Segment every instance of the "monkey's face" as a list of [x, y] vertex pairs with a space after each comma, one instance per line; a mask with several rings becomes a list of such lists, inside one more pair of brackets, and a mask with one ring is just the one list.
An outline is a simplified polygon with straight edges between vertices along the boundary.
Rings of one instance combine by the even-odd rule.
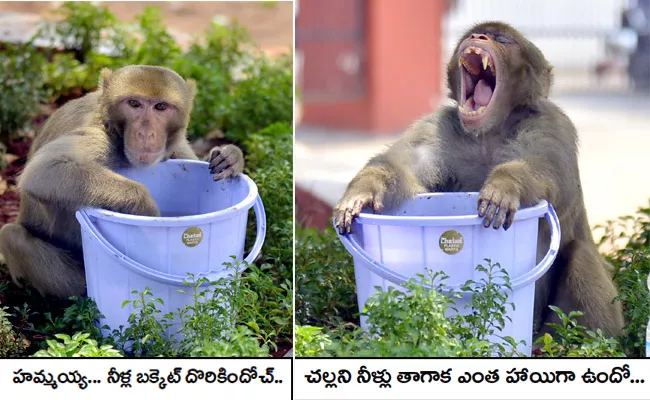
[[123, 123], [124, 145], [124, 152], [126, 157], [133, 166], [145, 166], [158, 163], [165, 155], [169, 135], [183, 128], [176, 122], [180, 120], [177, 107], [163, 100], [135, 96], [131, 96], [121, 100], [118, 106], [118, 112]]
[[545, 83], [551, 83], [544, 80], [543, 71], [547, 72], [547, 65], [540, 51], [529, 42], [515, 29], [501, 23], [488, 23], [476, 26], [466, 33], [458, 45], [448, 67], [448, 80], [454, 99], [458, 101], [459, 117], [464, 129], [477, 135], [491, 131], [500, 125], [517, 106], [527, 104], [548, 93], [548, 87], [543, 87]]

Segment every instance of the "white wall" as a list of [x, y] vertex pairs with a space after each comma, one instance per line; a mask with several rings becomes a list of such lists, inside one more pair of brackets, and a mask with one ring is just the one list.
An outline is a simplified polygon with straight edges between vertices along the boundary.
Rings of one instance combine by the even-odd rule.
[[577, 69], [590, 68], [605, 57], [604, 35], [616, 29], [620, 23], [620, 12], [623, 6], [628, 3], [624, 0], [458, 0], [458, 5], [447, 17], [443, 25], [444, 39], [443, 39], [446, 55], [450, 54], [459, 37], [468, 27], [477, 22], [489, 20], [500, 20], [511, 24], [520, 30], [543, 51], [546, 57], [556, 69]]

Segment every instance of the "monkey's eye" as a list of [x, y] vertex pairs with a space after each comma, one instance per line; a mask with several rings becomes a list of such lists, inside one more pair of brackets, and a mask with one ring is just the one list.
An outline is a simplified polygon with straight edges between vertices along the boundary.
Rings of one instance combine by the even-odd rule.
[[513, 43], [509, 38], [501, 35], [497, 35], [495, 38], [496, 41], [500, 43], [505, 44]]
[[132, 99], [131, 101], [130, 99], [128, 103], [130, 107], [136, 108], [140, 106], [140, 102]]
[[165, 103], [156, 103], [154, 107], [156, 110], [161, 111], [166, 110], [168, 107], [169, 106]]

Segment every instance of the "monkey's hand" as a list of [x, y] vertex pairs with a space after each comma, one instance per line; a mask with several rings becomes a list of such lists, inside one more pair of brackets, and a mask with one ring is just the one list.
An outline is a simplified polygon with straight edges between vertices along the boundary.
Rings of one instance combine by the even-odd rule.
[[374, 212], [379, 212], [383, 207], [383, 191], [366, 191], [360, 192], [346, 193], [341, 201], [335, 206], [333, 218], [340, 234], [351, 233], [352, 231], [352, 220], [359, 215], [364, 207], [371, 206]]
[[505, 231], [512, 225], [516, 211], [520, 209], [520, 197], [517, 183], [513, 179], [506, 176], [497, 175], [495, 176], [490, 176], [479, 193], [478, 206], [478, 213], [479, 217], [484, 217], [483, 226], [488, 227], [492, 224], [494, 229], [499, 229], [502, 225]]
[[116, 207], [118, 212], [133, 215], [157, 217], [161, 215], [157, 205], [150, 194], [147, 188], [143, 185], [137, 182], [133, 182], [134, 184], [129, 194], [130, 195], [124, 198], [130, 198], [130, 201], [126, 202], [120, 206]]
[[244, 164], [244, 159], [242, 151], [236, 145], [228, 144], [222, 146], [218, 146], [212, 149], [209, 156], [209, 167], [211, 174], [214, 174], [214, 181], [230, 177], [234, 177], [239, 175], [243, 172]]

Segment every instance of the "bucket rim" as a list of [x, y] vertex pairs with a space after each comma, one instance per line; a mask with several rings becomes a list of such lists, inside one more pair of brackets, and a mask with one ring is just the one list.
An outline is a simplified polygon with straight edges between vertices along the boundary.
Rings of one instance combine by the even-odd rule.
[[[93, 240], [94, 240], [103, 251], [113, 254], [117, 262], [130, 271], [137, 274], [142, 277], [161, 283], [178, 287], [189, 287], [184, 283], [190, 276], [182, 276], [170, 274], [154, 269], [134, 260], [121, 252], [100, 233], [97, 227], [92, 221], [88, 214], [78, 211], [75, 216], [79, 222], [82, 233], [82, 242], [87, 241], [83, 236], [84, 231]], [[253, 262], [260, 252], [266, 235], [266, 218], [264, 209], [261, 198], [258, 195], [254, 204], [257, 220], [257, 233], [254, 245], [250, 252], [243, 261], [249, 264]], [[215, 270], [212, 269], [205, 272], [194, 274], [194, 278], [197, 280], [205, 277], [212, 281], [216, 280], [222, 277], [227, 277], [231, 270], [227, 269]], [[86, 262], [86, 256], [84, 253], [84, 260], [86, 271], [88, 271], [89, 266]]]
[[[544, 216], [549, 226], [551, 236], [548, 251], [540, 262], [534, 267], [522, 275], [514, 278], [510, 280], [511, 287], [513, 292], [521, 288], [526, 287], [540, 279], [550, 268], [558, 255], [561, 239], [561, 232], [558, 215], [550, 203], [548, 203]], [[406, 276], [396, 271], [371, 257], [355, 239], [353, 234], [341, 234], [337, 232], [337, 235], [345, 248], [353, 257], [356, 271], [359, 257], [364, 263], [359, 266], [365, 268], [396, 285], [403, 286], [411, 277]], [[447, 285], [446, 291], [455, 291], [464, 295], [471, 295], [471, 292], [461, 290], [463, 284]], [[427, 289], [436, 289], [430, 285], [420, 285]]]
[[[207, 213], [175, 217], [157, 217], [143, 216], [127, 214], [100, 208], [85, 208], [79, 211], [83, 213], [96, 218], [128, 225], [150, 226], [163, 227], [174, 227], [188, 224], [209, 223], [229, 218], [234, 214], [237, 214], [250, 209], [258, 196], [258, 189], [256, 184], [251, 178], [244, 174], [241, 174], [236, 177], [226, 179], [240, 179], [244, 181], [249, 189], [247, 196], [240, 202], [224, 209]], [[208, 167], [209, 163], [198, 160], [187, 160], [173, 159], [162, 162], [172, 164], [191, 164], [204, 166]]]
[[[406, 226], [445, 226], [450, 224], [463, 226], [472, 225], [482, 225], [484, 218], [478, 216], [478, 212], [471, 215], [447, 216], [426, 216], [390, 215], [376, 214], [368, 212], [361, 212], [353, 221], [360, 224], [375, 225]], [[541, 217], [547, 212], [549, 205], [546, 200], [542, 200], [534, 206], [519, 209], [515, 214], [514, 220], [536, 219]], [[473, 197], [478, 198], [479, 192], [437, 192], [435, 193], [423, 193], [412, 197], [409, 201], [427, 200], [438, 197]]]

